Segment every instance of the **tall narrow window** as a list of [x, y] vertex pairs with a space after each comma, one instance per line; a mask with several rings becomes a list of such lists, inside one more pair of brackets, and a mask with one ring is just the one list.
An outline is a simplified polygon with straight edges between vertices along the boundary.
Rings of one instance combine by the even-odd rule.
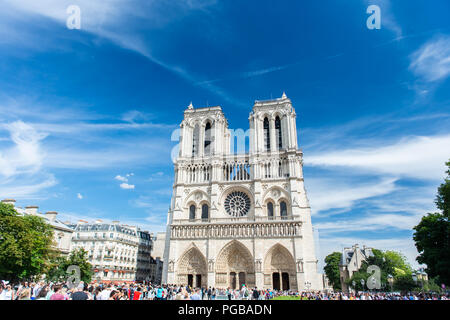
[[211, 153], [211, 124], [212, 123], [208, 122], [205, 127], [205, 136], [204, 147], [204, 151], [205, 155], [210, 155]]
[[196, 210], [195, 205], [191, 205], [190, 207], [189, 218], [191, 220], [195, 220], [195, 212]]
[[272, 219], [274, 215], [273, 208], [273, 204], [272, 202], [268, 202], [267, 206], [268, 216], [269, 219]]
[[280, 216], [283, 217], [287, 217], [287, 207], [286, 202], [282, 201], [280, 204]]
[[264, 141], [265, 151], [270, 151], [270, 138], [269, 121], [267, 117], [265, 118], [264, 119], [264, 124], [263, 122], [264, 132]]
[[278, 150], [281, 150], [282, 148], [282, 135], [281, 122], [279, 117], [277, 116], [275, 120], [275, 126], [277, 138], [278, 146]]
[[199, 149], [199, 128], [198, 124], [197, 124], [194, 129], [193, 134], [193, 143], [192, 152], [192, 156], [194, 156], [198, 155]]
[[207, 204], [203, 204], [202, 207], [202, 220], [208, 220], [209, 218], [209, 208]]

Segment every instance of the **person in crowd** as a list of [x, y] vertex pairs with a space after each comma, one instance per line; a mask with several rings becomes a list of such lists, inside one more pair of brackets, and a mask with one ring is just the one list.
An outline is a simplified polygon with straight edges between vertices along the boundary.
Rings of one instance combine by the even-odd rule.
[[54, 291], [55, 292], [51, 295], [50, 300], [65, 300], [65, 297], [63, 293], [63, 289], [61, 285], [55, 285], [53, 289]]
[[47, 293], [48, 291], [47, 286], [46, 286], [42, 288], [41, 289], [36, 297], [35, 301], [36, 300], [46, 300]]
[[80, 281], [80, 282], [75, 290], [71, 293], [70, 298], [72, 300], [89, 300], [89, 296], [87, 292], [87, 285], [85, 288], [85, 285], [83, 281]]
[[24, 288], [20, 293], [18, 297], [18, 300], [31, 300], [31, 289], [29, 288]]
[[14, 292], [11, 285], [9, 284], [8, 284], [2, 288], [2, 291], [0, 295], [0, 300], [14, 300]]
[[193, 295], [191, 295], [190, 300], [201, 300], [200, 291], [201, 290], [196, 289], [198, 290], [195, 290]]

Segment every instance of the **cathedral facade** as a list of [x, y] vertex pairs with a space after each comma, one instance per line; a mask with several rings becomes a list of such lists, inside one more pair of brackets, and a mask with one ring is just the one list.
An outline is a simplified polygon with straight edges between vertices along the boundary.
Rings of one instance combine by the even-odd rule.
[[305, 191], [302, 168], [302, 152], [297, 145], [296, 114], [291, 102], [284, 93], [280, 99], [256, 101], [249, 117], [249, 152], [239, 154], [231, 150], [235, 138], [220, 107], [193, 108], [192, 104], [185, 110], [180, 132], [179, 153], [174, 165], [175, 174], [172, 200], [168, 214], [164, 256], [163, 283], [187, 285], [194, 287], [238, 288], [244, 284], [250, 287], [301, 290], [320, 290], [323, 286], [322, 275], [318, 273], [311, 220], [311, 211]]

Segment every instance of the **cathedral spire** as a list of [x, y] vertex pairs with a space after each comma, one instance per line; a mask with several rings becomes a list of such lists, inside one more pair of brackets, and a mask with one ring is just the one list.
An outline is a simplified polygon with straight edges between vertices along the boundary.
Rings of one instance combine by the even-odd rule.
[[191, 101], [188, 107], [189, 110], [192, 110], [193, 108], [193, 106], [192, 101]]
[[283, 92], [281, 99], [282, 97], [282, 99], [286, 99], [287, 97], [284, 91]]

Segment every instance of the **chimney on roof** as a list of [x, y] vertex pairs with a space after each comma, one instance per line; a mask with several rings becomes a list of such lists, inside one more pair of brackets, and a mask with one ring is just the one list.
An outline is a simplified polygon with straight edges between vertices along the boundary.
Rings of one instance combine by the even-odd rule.
[[80, 220], [79, 219], [78, 224], [87, 224], [88, 222], [84, 220]]
[[94, 223], [98, 224], [102, 223], [102, 220], [100, 219], [98, 219], [94, 221], [96, 222]]
[[49, 220], [50, 221], [52, 222], [55, 221], [56, 217], [58, 213], [54, 211], [50, 211], [45, 213], [46, 216]]
[[39, 214], [38, 213], [38, 208], [40, 207], [36, 206], [26, 206], [25, 209], [26, 214], [35, 215]]
[[3, 203], [8, 204], [12, 204], [14, 207], [15, 205], [16, 200], [12, 199], [4, 199], [0, 201]]

